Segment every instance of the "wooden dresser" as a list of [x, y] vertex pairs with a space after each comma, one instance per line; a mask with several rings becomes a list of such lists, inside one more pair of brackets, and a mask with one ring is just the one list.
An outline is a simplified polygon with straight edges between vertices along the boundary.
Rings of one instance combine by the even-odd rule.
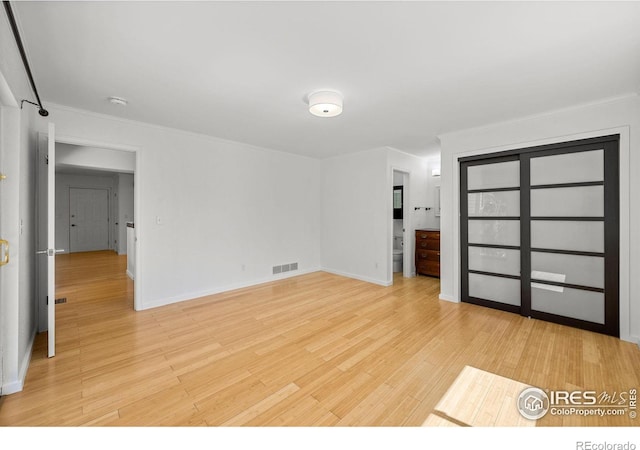
[[419, 229], [415, 231], [415, 255], [416, 275], [420, 274], [437, 277], [440, 277], [440, 230], [432, 229]]

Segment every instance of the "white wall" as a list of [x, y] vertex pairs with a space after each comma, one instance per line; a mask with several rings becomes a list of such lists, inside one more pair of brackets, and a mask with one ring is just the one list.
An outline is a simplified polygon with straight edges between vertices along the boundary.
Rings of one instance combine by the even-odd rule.
[[108, 170], [116, 172], [133, 173], [135, 169], [135, 153], [133, 152], [86, 146], [58, 143], [56, 146], [56, 162], [57, 166], [69, 166], [93, 169]]
[[20, 301], [20, 282], [19, 275], [21, 244], [18, 224], [20, 219], [19, 205], [20, 191], [20, 125], [20, 111], [16, 108], [3, 108], [0, 117], [0, 144], [2, 148], [2, 152], [0, 172], [7, 177], [2, 183], [0, 203], [2, 210], [0, 217], [0, 230], [2, 230], [2, 238], [8, 241], [10, 246], [9, 251], [10, 260], [8, 265], [0, 267], [0, 298], [2, 302], [2, 309], [3, 353], [3, 393], [12, 392], [12, 388], [6, 385], [15, 383], [19, 380], [20, 358], [21, 354], [19, 350], [22, 344], [24, 331], [21, 326], [24, 320], [20, 317], [20, 310], [24, 308]]
[[19, 353], [21, 359], [19, 363], [19, 380], [23, 380], [30, 361], [32, 347], [37, 326], [37, 305], [35, 295], [35, 278], [36, 274], [35, 247], [36, 224], [35, 209], [35, 186], [37, 143], [36, 135], [31, 132], [33, 122], [37, 116], [35, 109], [22, 112], [21, 125], [20, 178], [19, 211], [20, 219], [16, 225], [19, 236], [19, 272], [18, 276], [19, 284], [19, 330]]
[[635, 95], [624, 98], [610, 100], [474, 129], [440, 135], [442, 150], [442, 176], [441, 283], [441, 299], [460, 301], [459, 242], [459, 169], [458, 158], [472, 155], [612, 134], [621, 133], [620, 151], [620, 330], [622, 339], [638, 342], [640, 338], [640, 238], [640, 176], [640, 124], [640, 99]]
[[323, 270], [383, 285], [389, 284], [388, 271], [387, 243], [390, 239], [389, 222], [389, 208], [392, 196], [391, 173], [387, 173], [387, 149], [381, 148], [322, 160], [322, 264]]
[[[70, 249], [70, 188], [105, 188], [109, 190], [110, 214], [110, 223], [114, 223], [116, 219], [114, 212], [113, 203], [114, 196], [113, 191], [116, 187], [116, 175], [110, 176], [80, 175], [63, 173], [56, 173], [56, 219], [55, 228], [56, 238], [55, 249], [64, 249], [64, 253], [68, 253]], [[114, 237], [111, 236], [113, 227], [109, 227], [110, 236], [109, 240], [110, 248], [114, 248]]]
[[392, 281], [392, 236], [393, 232], [392, 201], [393, 169], [409, 172], [409, 185], [404, 187], [406, 210], [405, 219], [406, 235], [404, 250], [410, 256], [405, 260], [413, 264], [414, 230], [426, 226], [427, 221], [424, 210], [415, 211], [414, 206], [427, 206], [428, 197], [425, 160], [390, 148], [381, 148], [330, 158], [322, 161], [322, 264], [323, 270], [383, 285], [390, 285]]
[[[409, 267], [408, 273], [412, 276], [416, 274], [415, 263], [415, 230], [428, 227], [430, 214], [433, 215], [433, 210], [415, 209], [415, 207], [433, 207], [432, 199], [434, 194], [429, 190], [427, 169], [429, 164], [426, 159], [407, 154], [392, 148], [387, 149], [387, 171], [393, 176], [394, 169], [409, 173], [409, 181], [404, 186], [404, 200], [405, 206], [403, 215], [405, 231], [404, 236], [403, 261], [403, 272], [408, 272], [404, 268]], [[392, 282], [392, 257], [393, 241], [387, 243], [389, 251], [388, 256], [389, 265], [387, 276], [390, 283]]]
[[21, 111], [19, 105], [22, 99], [32, 99], [32, 95], [6, 16], [1, 13], [0, 26], [0, 104], [2, 108], [0, 130], [2, 161], [0, 171], [8, 176], [3, 183], [1, 198], [2, 210], [0, 217], [2, 237], [10, 241], [10, 263], [0, 269], [0, 343], [2, 347], [2, 366], [0, 388], [3, 395], [21, 390], [30, 358], [36, 324], [36, 305], [34, 300], [35, 270], [35, 192], [35, 171], [34, 167], [35, 155], [34, 136], [31, 131], [35, 122], [41, 120], [35, 113], [35, 108], [27, 104]]
[[427, 201], [432, 209], [426, 212], [425, 217], [426, 228], [440, 229], [440, 216], [435, 215], [438, 203], [438, 192], [436, 188], [440, 186], [441, 183], [440, 176], [433, 176], [431, 172], [435, 169], [439, 170], [441, 165], [439, 155], [438, 157], [427, 159], [427, 168], [426, 172], [428, 197]]
[[127, 222], [134, 222], [134, 176], [131, 174], [118, 174], [117, 179], [117, 210], [118, 214], [117, 225], [118, 232], [117, 237], [117, 247], [119, 255], [127, 254]]
[[[244, 286], [318, 270], [320, 265], [320, 162], [312, 159], [195, 134], [85, 112], [49, 104], [50, 120], [56, 124], [56, 136], [63, 143], [91, 142], [91, 147], [138, 147], [135, 180], [137, 192], [135, 202], [137, 244], [136, 287], [138, 307], [144, 309]], [[300, 270], [282, 275], [272, 275], [272, 266], [298, 261]]]

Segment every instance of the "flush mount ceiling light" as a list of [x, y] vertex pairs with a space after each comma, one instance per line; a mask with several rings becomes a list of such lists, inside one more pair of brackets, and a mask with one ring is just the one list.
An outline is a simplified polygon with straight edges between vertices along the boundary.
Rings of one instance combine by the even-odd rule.
[[126, 99], [119, 97], [112, 96], [108, 98], [109, 102], [115, 105], [124, 106], [125, 106], [129, 103], [128, 102]]
[[310, 113], [316, 116], [323, 117], [333, 117], [342, 113], [343, 107], [343, 97], [340, 92], [329, 90], [321, 90], [309, 94], [308, 99]]

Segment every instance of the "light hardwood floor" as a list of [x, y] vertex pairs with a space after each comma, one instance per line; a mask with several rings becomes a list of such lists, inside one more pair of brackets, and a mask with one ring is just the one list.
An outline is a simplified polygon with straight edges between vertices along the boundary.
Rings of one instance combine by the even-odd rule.
[[[424, 422], [465, 364], [541, 388], [620, 391], [640, 386], [640, 350], [634, 345], [609, 337], [468, 304], [455, 304], [438, 300], [439, 280], [427, 277], [408, 279], [396, 277], [393, 287], [383, 287], [321, 272], [140, 312], [133, 312], [133, 284], [125, 275], [126, 259], [109, 251], [57, 256], [58, 296], [69, 300], [57, 307], [57, 357], [46, 359], [46, 334], [38, 335], [23, 392], [0, 398], [0, 426], [117, 425], [173, 425], [418, 426]], [[639, 423], [626, 417], [552, 417], [548, 414], [537, 425], [633, 426]]]

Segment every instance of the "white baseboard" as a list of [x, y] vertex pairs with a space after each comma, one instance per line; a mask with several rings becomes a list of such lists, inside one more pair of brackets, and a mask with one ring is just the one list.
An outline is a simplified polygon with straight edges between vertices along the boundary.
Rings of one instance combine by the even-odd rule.
[[320, 271], [319, 267], [309, 269], [287, 272], [256, 280], [229, 285], [214, 289], [186, 294], [142, 303], [140, 310], [150, 309], [184, 301], [192, 300], [203, 297], [244, 288], [281, 280]]
[[19, 392], [23, 390], [24, 384], [32, 355], [32, 352], [36, 334], [35, 330], [33, 330], [30, 341], [28, 345], [27, 350], [23, 356], [19, 369], [18, 379], [10, 381], [2, 386], [2, 395], [8, 395]]
[[126, 273], [131, 280], [134, 280], [134, 276], [130, 271], [128, 268], [126, 271]]
[[320, 270], [337, 275], [343, 276], [349, 278], [355, 279], [387, 287], [392, 285], [394, 282], [386, 280], [381, 280], [359, 275], [341, 271], [324, 267]]
[[442, 300], [451, 302], [456, 303], [460, 303], [454, 297], [446, 294], [440, 293], [439, 295], [439, 299]]

